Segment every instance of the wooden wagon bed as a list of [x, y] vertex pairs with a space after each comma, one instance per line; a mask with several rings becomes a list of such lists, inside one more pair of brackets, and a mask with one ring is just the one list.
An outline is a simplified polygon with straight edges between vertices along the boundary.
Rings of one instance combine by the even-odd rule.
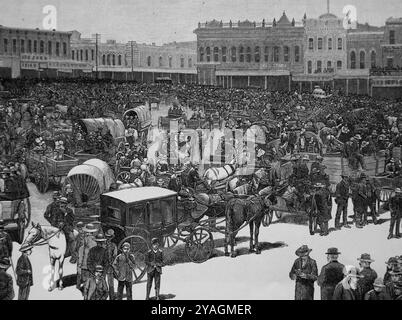
[[[343, 157], [339, 154], [325, 154], [324, 157], [323, 164], [327, 167], [325, 172], [329, 175], [331, 184], [335, 185], [341, 181], [341, 174], [343, 173], [352, 177], [356, 176], [358, 172], [357, 170], [353, 170], [349, 165], [347, 159]], [[385, 168], [385, 156], [382, 153], [370, 156], [364, 156], [364, 160], [366, 165], [365, 173], [369, 176], [373, 177], [383, 173]]]

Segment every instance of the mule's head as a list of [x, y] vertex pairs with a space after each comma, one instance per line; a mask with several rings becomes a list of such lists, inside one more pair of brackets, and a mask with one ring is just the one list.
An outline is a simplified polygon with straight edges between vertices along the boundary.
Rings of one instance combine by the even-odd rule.
[[32, 226], [28, 233], [26, 238], [21, 246], [21, 249], [32, 245], [36, 242], [42, 238], [42, 232], [41, 227], [39, 223], [36, 224], [32, 222]]

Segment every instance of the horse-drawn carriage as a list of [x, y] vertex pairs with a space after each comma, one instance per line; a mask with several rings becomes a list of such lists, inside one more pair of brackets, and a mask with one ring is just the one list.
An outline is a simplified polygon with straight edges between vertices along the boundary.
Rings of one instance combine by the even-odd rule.
[[57, 185], [61, 185], [63, 177], [65, 177], [70, 170], [78, 164], [78, 159], [75, 158], [68, 155], [64, 154], [62, 160], [56, 160], [52, 157], [47, 155], [43, 155], [39, 153], [33, 151], [29, 151], [26, 157], [26, 163], [30, 178], [38, 188], [39, 192], [44, 193], [48, 190], [50, 182], [52, 182]]
[[5, 224], [5, 229], [11, 236], [12, 240], [20, 244], [24, 241], [24, 233], [30, 221], [31, 215], [31, 207], [29, 199], [29, 193], [28, 189], [25, 184], [21, 190], [17, 190], [13, 192], [0, 192], [0, 220], [3, 220]]
[[177, 129], [182, 123], [186, 124], [187, 120], [187, 116], [185, 112], [180, 106], [176, 105], [171, 108], [170, 108], [168, 112], [168, 116], [164, 117], [160, 117], [158, 122], [158, 126], [160, 129], [167, 130], [168, 130], [169, 132], [172, 122]]
[[[248, 223], [233, 230], [229, 230], [227, 225], [222, 228], [222, 224], [226, 222], [225, 216], [221, 217], [204, 218], [204, 214], [209, 208], [199, 209], [195, 200], [190, 198], [193, 206], [184, 206], [177, 193], [163, 188], [153, 187], [142, 187], [144, 188], [122, 190], [101, 194], [101, 223], [104, 230], [112, 228], [115, 232], [115, 240], [120, 248], [124, 242], [129, 242], [131, 246], [131, 252], [135, 258], [135, 264], [133, 272], [137, 284], [146, 274], [145, 255], [151, 247], [151, 238], [159, 238], [163, 244], [165, 248], [172, 248], [180, 241], [185, 242], [185, 251], [189, 260], [196, 263], [203, 263], [211, 257], [215, 246], [212, 233], [217, 232], [225, 234], [226, 239], [235, 234]], [[264, 212], [258, 211], [258, 220], [263, 218]], [[249, 222], [256, 220], [256, 216], [250, 218]]]
[[137, 106], [136, 108], [130, 109], [125, 112], [123, 116], [124, 121], [127, 123], [129, 118], [133, 117], [134, 128], [137, 132], [138, 134], [138, 138], [142, 140], [143, 141], [148, 138], [147, 137], [148, 131], [152, 124], [152, 119], [151, 115], [150, 108], [144, 105], [140, 105], [142, 106]]
[[[105, 134], [108, 130], [112, 136], [113, 140], [113, 146], [107, 146], [110, 150], [110, 156], [115, 154], [114, 150], [121, 142], [125, 142], [125, 128], [123, 123], [121, 120], [108, 118], [100, 118], [98, 119], [82, 119], [77, 121], [77, 123], [84, 135], [98, 132], [96, 131], [102, 129], [102, 134]], [[75, 153], [75, 157], [79, 159], [79, 163], [82, 163], [90, 159], [97, 158], [106, 160], [110, 157], [99, 150], [91, 149], [81, 150]]]

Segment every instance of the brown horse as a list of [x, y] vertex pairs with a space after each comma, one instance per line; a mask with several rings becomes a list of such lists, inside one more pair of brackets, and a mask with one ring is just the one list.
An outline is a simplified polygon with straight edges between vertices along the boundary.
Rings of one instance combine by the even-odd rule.
[[257, 254], [261, 253], [259, 246], [258, 235], [259, 237], [259, 228], [266, 213], [266, 209], [271, 205], [271, 196], [265, 197], [258, 195], [242, 199], [234, 198], [228, 201], [225, 212], [226, 218], [225, 247], [225, 255], [229, 257], [228, 247], [230, 242], [231, 250], [231, 256], [233, 259], [236, 255], [234, 250], [235, 244], [235, 238], [237, 234], [242, 228], [244, 223], [249, 224], [250, 232], [250, 245], [249, 252], [254, 252], [254, 248]]

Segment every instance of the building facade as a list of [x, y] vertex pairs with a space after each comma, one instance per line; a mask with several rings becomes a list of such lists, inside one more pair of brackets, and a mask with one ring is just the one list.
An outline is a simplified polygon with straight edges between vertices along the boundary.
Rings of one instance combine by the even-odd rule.
[[305, 74], [334, 74], [339, 71], [347, 69], [346, 37], [347, 33], [343, 25], [343, 20], [330, 13], [321, 15], [318, 19], [305, 19], [305, 67], [304, 65]]
[[391, 68], [398, 67], [402, 68], [402, 18], [389, 18], [386, 22], [385, 26], [383, 43], [382, 44], [382, 65]]
[[265, 21], [259, 22], [242, 21], [225, 23], [214, 20], [203, 24], [199, 23], [198, 27], [194, 32], [197, 36], [197, 64], [198, 80], [200, 84], [211, 85], [219, 85], [225, 87], [239, 87], [256, 86], [268, 89], [289, 87], [289, 78], [292, 73], [303, 73], [304, 59], [304, 49], [303, 45], [304, 29], [302, 23], [296, 23], [294, 19], [290, 21], [284, 12], [279, 20], [274, 19], [271, 23]]
[[75, 70], [88, 70], [87, 64], [78, 64], [71, 60], [71, 32], [65, 32], [34, 29], [30, 29], [12, 28], [0, 26], [0, 75], [14, 78], [22, 76], [26, 76], [51, 73], [71, 73]]

